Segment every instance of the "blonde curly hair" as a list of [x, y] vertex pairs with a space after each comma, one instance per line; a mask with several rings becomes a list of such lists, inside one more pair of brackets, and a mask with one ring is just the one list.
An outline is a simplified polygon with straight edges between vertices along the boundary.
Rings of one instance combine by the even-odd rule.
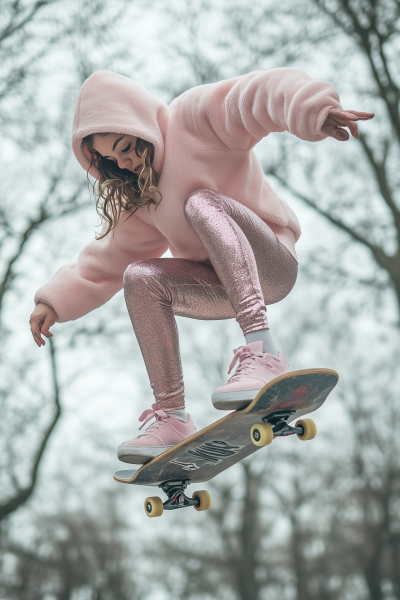
[[[130, 213], [128, 218], [139, 208], [153, 204], [157, 206], [161, 200], [161, 194], [158, 187], [159, 176], [152, 166], [154, 155], [154, 145], [138, 137], [135, 146], [135, 154], [142, 159], [143, 168], [139, 175], [125, 169], [120, 169], [116, 163], [108, 159], [103, 158], [94, 148], [94, 136], [99, 134], [102, 138], [110, 134], [104, 133], [90, 134], [82, 139], [82, 145], [88, 148], [91, 155], [91, 161], [88, 171], [94, 166], [98, 171], [99, 175], [96, 181], [97, 187], [93, 183], [93, 189], [96, 199], [96, 210], [100, 217], [108, 224], [101, 234], [96, 235], [96, 239], [101, 239], [114, 231], [123, 213]], [[154, 197], [155, 193], [159, 195], [158, 201]]]

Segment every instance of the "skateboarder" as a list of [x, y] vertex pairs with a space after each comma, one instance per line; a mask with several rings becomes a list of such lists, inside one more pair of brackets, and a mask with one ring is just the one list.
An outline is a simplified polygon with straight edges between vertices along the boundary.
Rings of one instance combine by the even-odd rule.
[[[273, 192], [252, 147], [271, 132], [287, 131], [307, 141], [320, 141], [330, 136], [342, 142], [350, 139], [346, 128], [358, 138], [357, 120], [370, 120], [374, 114], [342, 110], [337, 91], [329, 82], [315, 81], [301, 71], [289, 68], [270, 69], [191, 89], [167, 105], [131, 79], [105, 70], [93, 73], [82, 86], [75, 111], [72, 144], [75, 155], [83, 168], [97, 180], [97, 209], [105, 224], [100, 235], [81, 251], [76, 263], [62, 267], [35, 295], [36, 307], [30, 318], [32, 334], [38, 346], [44, 345], [52, 324], [78, 318], [106, 302], [123, 287], [130, 317], [144, 359], [156, 402], [139, 417], [143, 427], [156, 418], [139, 436], [119, 446], [119, 458], [139, 463], [154, 457], [196, 432], [191, 417], [186, 412], [175, 315], [198, 319], [225, 319], [235, 317], [245, 337], [244, 345], [235, 350], [229, 373], [236, 364], [235, 374], [212, 394], [219, 408], [235, 399], [251, 401], [267, 382], [289, 370], [285, 355], [276, 348], [267, 322], [266, 305], [281, 301], [293, 288], [297, 274], [295, 243], [300, 235], [300, 226], [292, 209]], [[173, 258], [160, 258], [169, 247]]]

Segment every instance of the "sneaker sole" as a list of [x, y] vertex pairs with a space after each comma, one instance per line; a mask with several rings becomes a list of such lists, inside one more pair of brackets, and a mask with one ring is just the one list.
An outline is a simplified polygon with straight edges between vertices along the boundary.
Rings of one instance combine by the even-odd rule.
[[123, 462], [131, 464], [143, 464], [154, 458], [158, 456], [167, 450], [173, 448], [173, 444], [168, 446], [158, 446], [154, 447], [150, 446], [120, 446], [118, 449], [118, 458]]
[[214, 407], [219, 410], [238, 410], [247, 406], [257, 395], [260, 391], [261, 387], [260, 389], [252, 389], [242, 390], [234, 392], [223, 392], [217, 393], [212, 395], [212, 402]]

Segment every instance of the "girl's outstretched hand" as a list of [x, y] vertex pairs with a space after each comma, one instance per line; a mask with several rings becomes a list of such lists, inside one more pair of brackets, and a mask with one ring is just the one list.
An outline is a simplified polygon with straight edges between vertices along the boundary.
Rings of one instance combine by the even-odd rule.
[[331, 109], [323, 126], [322, 131], [332, 137], [340, 141], [347, 141], [349, 138], [349, 134], [345, 127], [347, 127], [354, 138], [359, 138], [359, 130], [356, 121], [361, 120], [369, 120], [374, 117], [374, 113], [368, 113], [349, 110], [344, 110], [335, 108]]
[[39, 347], [46, 344], [42, 336], [42, 334], [48, 338], [53, 336], [49, 329], [56, 321], [57, 315], [53, 308], [43, 303], [38, 303], [30, 317], [30, 321], [31, 330], [34, 340]]

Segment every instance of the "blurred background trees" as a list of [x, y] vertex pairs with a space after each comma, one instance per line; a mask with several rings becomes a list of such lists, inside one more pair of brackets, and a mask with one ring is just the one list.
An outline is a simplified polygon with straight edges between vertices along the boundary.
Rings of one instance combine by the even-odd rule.
[[[208, 598], [250, 600], [293, 598], [300, 600], [391, 600], [400, 598], [399, 328], [400, 285], [399, 118], [399, 2], [395, 0], [315, 0], [295, 1], [241, 0], [151, 2], [146, 4], [97, 0], [24, 1], [0, 1], [0, 101], [2, 188], [0, 207], [0, 408], [1, 445], [0, 502], [0, 597], [28, 599], [123, 598]], [[284, 302], [269, 309], [272, 332], [294, 368], [329, 366], [340, 371], [339, 387], [316, 417], [320, 434], [313, 444], [299, 444], [298, 440], [281, 440], [208, 484], [214, 503], [209, 513], [176, 512], [154, 521], [146, 518], [142, 508], [145, 490], [125, 488], [112, 482], [116, 445], [134, 434], [137, 416], [152, 400], [147, 379], [121, 296], [76, 322], [54, 326], [54, 345], [36, 349], [27, 327], [34, 292], [62, 264], [73, 262], [79, 249], [93, 236], [96, 220], [85, 177], [72, 155], [69, 139], [74, 104], [81, 82], [96, 69], [111, 69], [134, 78], [168, 102], [190, 87], [277, 65], [303, 69], [316, 78], [331, 80], [339, 91], [344, 108], [376, 112], [374, 121], [360, 126], [360, 141], [308, 144], [287, 134], [271, 135], [256, 148], [270, 181], [298, 213], [304, 232], [299, 244], [300, 274], [296, 288]], [[232, 348], [243, 343], [234, 322], [200, 323], [179, 319], [189, 408], [199, 427], [218, 417], [209, 402], [210, 390], [225, 380]]]
[[[2, 342], [0, 353], [3, 373], [0, 386], [2, 409], [2, 489], [0, 503], [0, 520], [19, 508], [30, 496], [36, 485], [39, 465], [53, 430], [61, 413], [60, 385], [56, 368], [56, 347], [51, 343], [47, 363], [35, 361], [32, 349], [24, 346], [21, 339], [15, 340], [22, 328], [18, 321], [22, 320], [24, 329], [29, 316], [25, 307], [21, 313], [9, 309], [21, 304], [26, 292], [29, 271], [38, 269], [54, 246], [42, 247], [38, 265], [32, 255], [32, 244], [46, 237], [46, 228], [53, 230], [64, 226], [66, 217], [71, 214], [76, 218], [80, 211], [88, 206], [85, 178], [76, 178], [71, 170], [70, 129], [69, 125], [71, 84], [75, 88], [93, 69], [88, 55], [85, 60], [78, 54], [78, 48], [112, 31], [113, 24], [121, 17], [122, 2], [117, 11], [106, 7], [103, 2], [58, 2], [49, 0], [36, 2], [2, 2], [0, 38], [0, 108], [3, 197], [0, 207], [0, 323]], [[59, 89], [52, 90], [53, 76], [59, 77]], [[66, 76], [69, 61], [71, 65], [70, 80]], [[115, 45], [112, 52], [119, 52]]]

